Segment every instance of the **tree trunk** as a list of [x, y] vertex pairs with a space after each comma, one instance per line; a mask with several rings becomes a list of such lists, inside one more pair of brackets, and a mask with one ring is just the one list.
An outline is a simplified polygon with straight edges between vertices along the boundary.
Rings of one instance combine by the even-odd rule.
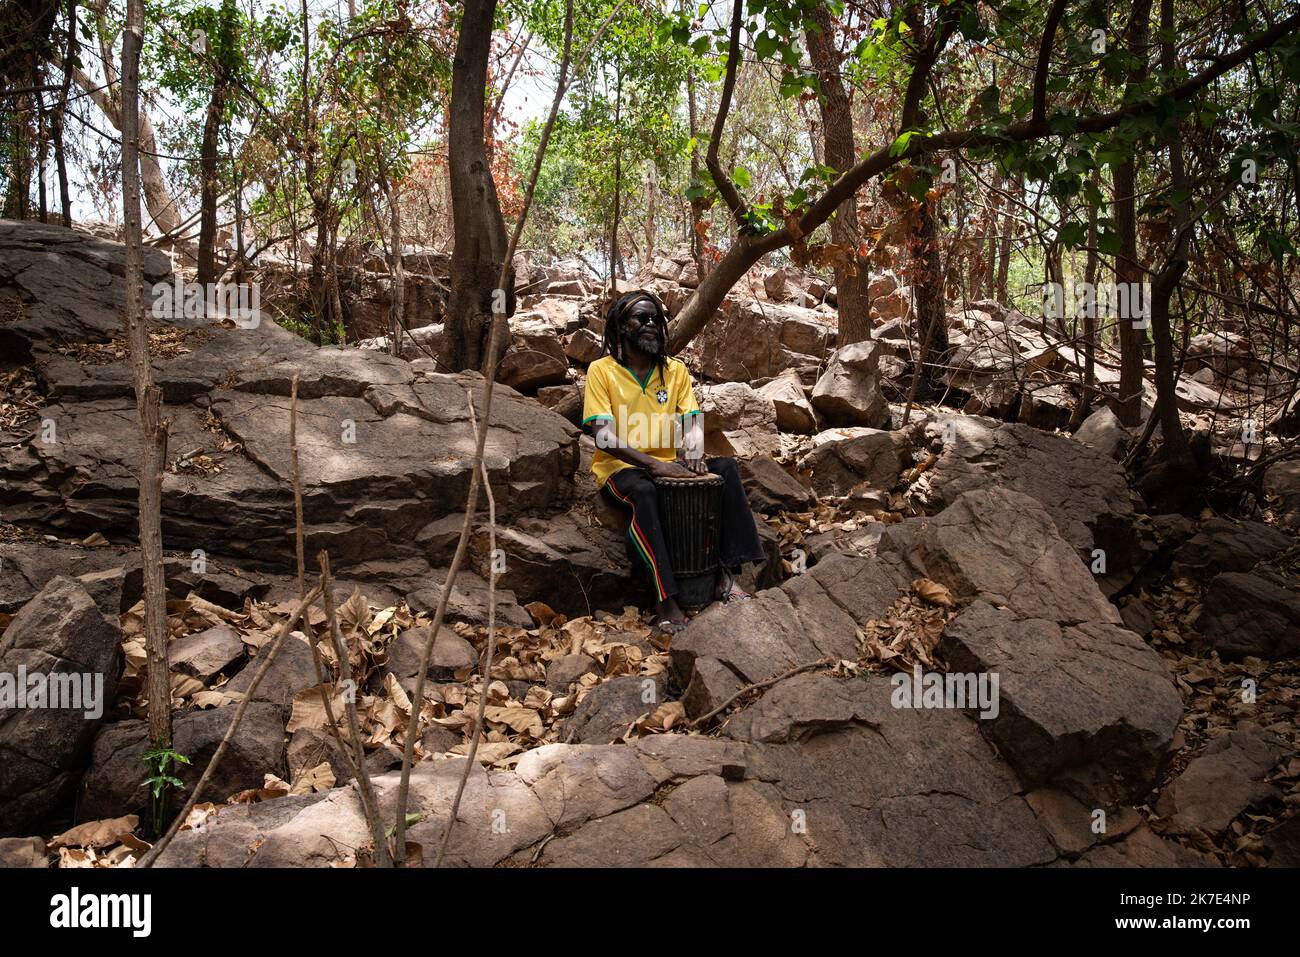
[[[1187, 239], [1189, 215], [1185, 197], [1174, 201], [1175, 242], [1168, 259], [1153, 280], [1150, 306], [1150, 320], [1154, 345], [1155, 382], [1157, 393], [1157, 413], [1162, 430], [1164, 459], [1170, 463], [1190, 459], [1189, 448], [1178, 411], [1170, 313], [1171, 300], [1187, 267]], [[1186, 194], [1187, 182], [1180, 125], [1175, 124], [1166, 141], [1169, 154], [1170, 183], [1176, 193]], [[1172, 0], [1161, 0], [1161, 67], [1172, 74], [1177, 66], [1171, 37], [1175, 24]]]
[[451, 262], [451, 287], [440, 359], [446, 370], [483, 369], [488, 363], [488, 345], [494, 308], [506, 317], [514, 311], [513, 269], [509, 270], [507, 286], [498, 294], [496, 290], [508, 243], [505, 226], [486, 153], [484, 119], [485, 90], [496, 0], [466, 0], [453, 65], [448, 161], [451, 182], [454, 244]]
[[[818, 73], [823, 96], [819, 100], [823, 126], [825, 163], [841, 174], [857, 162], [850, 103], [840, 75], [842, 59], [835, 43], [836, 34], [834, 21], [828, 8], [819, 4], [813, 8], [812, 18], [815, 28], [809, 28], [806, 34], [809, 57]], [[860, 234], [857, 218], [856, 196], [852, 196], [840, 205], [830, 223], [831, 242], [848, 250], [846, 259], [836, 261], [834, 269], [839, 319], [838, 344], [842, 346], [870, 339], [872, 330], [866, 271], [857, 265]]]
[[200, 228], [198, 240], [197, 282], [202, 285], [215, 281], [218, 276], [215, 245], [217, 225], [218, 173], [218, 142], [225, 105], [227, 83], [225, 69], [218, 66], [204, 124], [200, 163], [201, 197]]
[[167, 646], [166, 605], [161, 532], [161, 490], [167, 433], [160, 417], [161, 392], [152, 379], [148, 328], [143, 309], [143, 263], [139, 171], [138, 74], [144, 22], [143, 0], [128, 0], [126, 24], [123, 35], [121, 91], [122, 172], [125, 238], [125, 311], [124, 318], [140, 427], [139, 524], [145, 609], [145, 638], [148, 667], [148, 721], [150, 741], [157, 747], [171, 746], [170, 677]]
[[[1016, 227], [1011, 199], [1011, 182], [1004, 178], [1004, 189], [1008, 195], [1005, 199], [1006, 210], [1003, 215], [1000, 232], [995, 287], [998, 301], [1006, 304], [1009, 298], [1008, 284], [1013, 235]], [[1023, 197], [1023, 187], [1019, 192]]]
[[[1131, 292], [1143, 282], [1144, 274], [1138, 259], [1136, 208], [1136, 159], [1129, 159], [1114, 168], [1114, 217], [1120, 240], [1120, 249], [1116, 264], [1116, 281], [1131, 291], [1128, 298], [1130, 304], [1135, 297]], [[1145, 331], [1133, 315], [1117, 317], [1121, 364], [1117, 417], [1124, 426], [1135, 427], [1140, 424], [1144, 374], [1143, 351], [1146, 338]], [[1141, 61], [1130, 74], [1127, 86], [1131, 89], [1142, 82], [1146, 74], [1147, 40], [1151, 0], [1136, 0], [1127, 33], [1127, 50]]]
[[401, 337], [406, 326], [405, 313], [405, 284], [403, 250], [403, 237], [399, 198], [396, 190], [387, 177], [380, 159], [380, 183], [390, 207], [390, 270], [392, 277], [392, 307], [389, 337], [389, 350], [392, 355], [401, 356]]
[[[1077, 430], [1092, 410], [1092, 395], [1095, 384], [1095, 360], [1097, 329], [1095, 302], [1094, 295], [1094, 308], [1084, 310], [1083, 320], [1084, 330], [1082, 346], [1084, 355], [1082, 374], [1082, 388], [1068, 428], [1071, 433]], [[1087, 288], [1095, 290], [1099, 263], [1099, 259], [1096, 247], [1098, 228], [1098, 211], [1095, 204], [1090, 204], [1088, 216], [1087, 249], [1084, 280]], [[1093, 177], [1094, 186], [1099, 186], [1100, 178], [1098, 172], [1094, 170]]]
[[[66, 156], [63, 137], [66, 108], [71, 80], [69, 71], [63, 70], [58, 104], [53, 117], [52, 130], [59, 187], [62, 224], [65, 228], [71, 228], [72, 224], [70, 191], [66, 163]], [[67, 46], [64, 60], [69, 63], [73, 62], [77, 47], [77, 0], [67, 0]]]
[[939, 236], [935, 211], [936, 202], [926, 199], [921, 202], [918, 226], [915, 233], [912, 260], [916, 266], [914, 284], [918, 333], [922, 338], [920, 383], [918, 393], [923, 398], [931, 395], [936, 391], [937, 378], [949, 350], [949, 342], [945, 311], [944, 272], [939, 247]]

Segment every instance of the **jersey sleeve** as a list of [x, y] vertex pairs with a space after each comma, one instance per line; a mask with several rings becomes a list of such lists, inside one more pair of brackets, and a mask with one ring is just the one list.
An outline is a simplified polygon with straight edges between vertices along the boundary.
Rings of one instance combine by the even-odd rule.
[[614, 420], [608, 377], [601, 366], [593, 364], [589, 369], [585, 384], [582, 425], [586, 426], [599, 419]]
[[690, 374], [685, 365], [681, 363], [678, 367], [679, 373], [676, 394], [675, 413], [684, 416], [689, 416], [702, 414], [694, 392]]

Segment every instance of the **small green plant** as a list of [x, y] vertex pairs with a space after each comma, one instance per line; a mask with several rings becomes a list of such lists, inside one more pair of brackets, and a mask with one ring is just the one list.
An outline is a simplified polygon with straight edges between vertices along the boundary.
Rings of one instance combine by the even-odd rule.
[[183, 782], [168, 771], [180, 764], [191, 765], [190, 759], [168, 747], [155, 745], [145, 752], [143, 758], [150, 773], [145, 782], [150, 789], [153, 832], [155, 836], [160, 835], [167, 802], [167, 794], [173, 788], [179, 790], [184, 789]]

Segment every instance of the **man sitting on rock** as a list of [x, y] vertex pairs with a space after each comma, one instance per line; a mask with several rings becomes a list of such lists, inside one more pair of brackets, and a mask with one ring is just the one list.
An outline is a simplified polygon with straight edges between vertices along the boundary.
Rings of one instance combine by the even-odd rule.
[[606, 313], [604, 355], [588, 367], [582, 425], [591, 429], [597, 445], [591, 467], [607, 500], [630, 512], [628, 539], [647, 566], [658, 602], [656, 619], [661, 629], [670, 634], [682, 630], [688, 619], [676, 600], [677, 590], [663, 537], [654, 478], [685, 478], [712, 473], [723, 477], [718, 597], [722, 602], [750, 598], [735, 582], [744, 561], [760, 561], [764, 555], [734, 459], [726, 456], [704, 460], [702, 414], [694, 395], [690, 373], [682, 361], [667, 355], [667, 320], [662, 304], [652, 293], [638, 289], [619, 298]]

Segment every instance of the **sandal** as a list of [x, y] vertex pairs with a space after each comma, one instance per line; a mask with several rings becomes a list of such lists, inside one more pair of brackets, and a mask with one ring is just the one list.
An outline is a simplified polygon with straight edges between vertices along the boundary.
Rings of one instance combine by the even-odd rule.
[[676, 622], [666, 618], [661, 620], [657, 623], [657, 627], [664, 633], [671, 636], [679, 633], [686, 628], [689, 623], [688, 621], [682, 622]]
[[743, 601], [752, 600], [752, 596], [742, 590], [737, 583], [736, 577], [729, 572], [725, 574], [723, 593], [715, 599], [721, 603], [730, 603], [734, 601]]
[[722, 600], [725, 604], [736, 601], [748, 601], [753, 599], [753, 596], [742, 590], [733, 582], [727, 594]]

